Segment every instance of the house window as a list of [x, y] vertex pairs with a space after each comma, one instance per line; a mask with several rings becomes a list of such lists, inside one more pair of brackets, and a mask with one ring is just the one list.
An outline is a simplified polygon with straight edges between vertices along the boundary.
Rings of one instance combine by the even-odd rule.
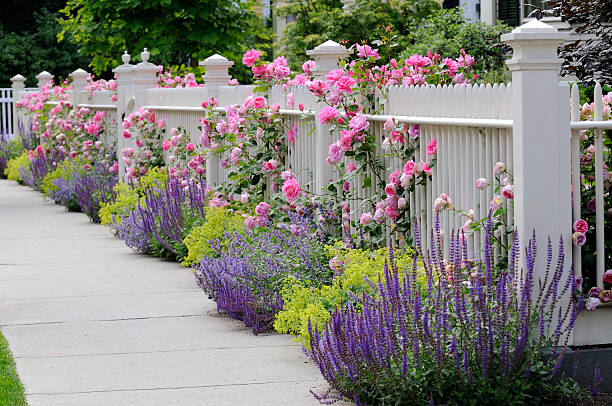
[[[525, 22], [526, 20], [536, 18], [536, 11], [539, 9], [544, 10], [552, 8], [555, 2], [554, 0], [520, 0], [520, 5], [522, 13], [521, 18], [521, 22]], [[544, 16], [548, 16], [546, 13]]]

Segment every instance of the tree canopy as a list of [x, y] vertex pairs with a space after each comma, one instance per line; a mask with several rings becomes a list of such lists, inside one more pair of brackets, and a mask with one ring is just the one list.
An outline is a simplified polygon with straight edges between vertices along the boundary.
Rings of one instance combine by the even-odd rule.
[[252, 1], [199, 0], [69, 0], [61, 11], [62, 17], [60, 21], [62, 30], [58, 38], [62, 40], [69, 35], [73, 36], [80, 48], [80, 52], [91, 59], [90, 66], [94, 72], [98, 74], [107, 71], [120, 63], [120, 57], [124, 49], [133, 55], [139, 54], [146, 46], [151, 54], [151, 61], [169, 66], [174, 65], [196, 66], [198, 61], [218, 52], [231, 60], [239, 61], [244, 51], [256, 43], [265, 43], [269, 38], [262, 22], [252, 10]]

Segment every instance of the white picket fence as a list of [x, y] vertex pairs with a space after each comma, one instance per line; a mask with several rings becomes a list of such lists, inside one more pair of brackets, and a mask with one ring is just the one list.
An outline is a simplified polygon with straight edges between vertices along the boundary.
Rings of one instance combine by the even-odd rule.
[[[580, 217], [580, 194], [570, 195], [571, 184], [580, 185], [580, 156], [579, 129], [596, 130], [596, 195], [597, 219], [594, 225], [597, 242], [597, 275], [600, 286], [605, 266], [604, 235], [604, 192], [602, 133], [612, 128], [612, 121], [602, 121], [601, 87], [595, 89], [595, 121], [579, 122], [579, 100], [576, 86], [572, 90], [570, 116], [570, 90], [568, 84], [558, 80], [560, 63], [556, 54], [557, 46], [567, 35], [535, 19], [501, 38], [515, 49], [514, 57], [508, 63], [513, 75], [512, 85], [436, 86], [394, 86], [388, 89], [388, 100], [381, 115], [367, 115], [380, 142], [383, 136], [382, 125], [389, 117], [399, 122], [420, 125], [421, 133], [415, 159], [427, 161], [426, 144], [437, 138], [437, 161], [432, 177], [424, 187], [419, 186], [409, 197], [410, 216], [418, 218], [423, 230], [432, 230], [434, 222], [433, 201], [442, 193], [449, 195], [457, 207], [474, 210], [475, 218], [486, 217], [494, 191], [475, 190], [474, 181], [481, 176], [491, 180], [495, 162], [503, 162], [514, 176], [515, 198], [506, 218], [509, 227], [518, 227], [523, 247], [535, 228], [539, 237], [539, 266], [535, 278], [544, 278], [545, 236], [550, 236], [554, 242], [562, 235], [566, 248], [565, 264], [569, 268], [572, 263], [578, 276], [582, 272], [579, 246], [570, 251], [572, 222]], [[252, 86], [225, 86], [229, 77], [228, 70], [232, 63], [217, 55], [204, 61], [206, 86], [197, 88], [156, 88], [157, 67], [148, 62], [148, 53], [142, 52], [143, 63], [129, 64], [129, 56], [124, 55], [124, 64], [117, 67], [117, 102], [110, 102], [110, 92], [84, 93], [86, 72], [79, 70], [74, 72], [72, 97], [75, 104], [108, 113], [114, 126], [119, 151], [134, 141], [123, 139], [120, 123], [125, 116], [139, 107], [146, 107], [165, 120], [165, 128], [184, 127], [197, 142], [199, 122], [202, 112], [201, 102], [212, 96], [219, 101], [219, 110], [230, 104], [240, 104], [254, 90]], [[268, 93], [269, 104], [281, 103], [281, 112], [289, 122], [299, 124], [296, 142], [289, 150], [288, 162], [302, 184], [314, 192], [320, 192], [332, 176], [332, 169], [325, 161], [329, 144], [335, 141], [327, 126], [313, 120], [299, 119], [303, 112], [285, 104], [287, 93], [294, 93], [295, 105], [302, 104], [307, 115], [315, 116], [321, 107], [305, 86], [295, 86], [285, 89], [273, 86]], [[575, 345], [612, 343], [609, 330], [596, 327], [612, 321], [612, 306], [597, 312], [581, 315], [573, 340]], [[309, 53], [316, 62], [315, 77], [320, 78], [337, 66], [337, 61], [345, 52], [343, 47], [329, 41]], [[207, 182], [213, 186], [227, 180], [227, 170], [220, 165], [219, 159], [211, 159], [207, 164]], [[441, 227], [447, 233], [460, 228], [465, 220], [445, 211], [441, 217]], [[473, 233], [468, 241], [473, 253], [482, 250], [483, 233]], [[360, 199], [371, 197], [372, 189], [353, 184]], [[360, 201], [352, 202], [352, 215], [355, 221], [363, 210]], [[23, 81], [14, 81], [13, 89], [18, 99], [23, 93]], [[401, 168], [404, 163], [389, 159], [389, 172]], [[39, 84], [48, 83], [49, 76], [40, 74]]]

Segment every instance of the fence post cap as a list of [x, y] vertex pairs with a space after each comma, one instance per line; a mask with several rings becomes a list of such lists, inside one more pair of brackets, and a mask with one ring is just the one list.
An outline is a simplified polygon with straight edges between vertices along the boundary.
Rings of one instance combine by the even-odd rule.
[[10, 79], [13, 82], [25, 82], [26, 78], [20, 74], [17, 74]]
[[569, 39], [569, 33], [564, 32], [560, 32], [557, 28], [536, 19], [534, 19], [514, 29], [509, 33], [501, 35], [501, 40], [504, 42], [511, 42], [519, 40], [557, 40], [560, 42]]
[[311, 55], [315, 56], [318, 55], [337, 55], [340, 57], [347, 55], [347, 51], [345, 47], [336, 42], [332, 40], [328, 40], [312, 49], [307, 51], [307, 55]]
[[48, 72], [47, 71], [43, 71], [34, 77], [39, 80], [49, 79], [53, 79], [54, 76]]
[[89, 77], [89, 73], [84, 70], [80, 68], [77, 69], [68, 75], [74, 80], [81, 79], [87, 79], [85, 78]]
[[136, 65], [130, 64], [131, 57], [127, 50], [125, 50], [121, 57], [123, 64], [117, 66], [116, 68], [112, 69], [112, 72], [117, 73], [121, 73], [132, 72], [135, 66]]
[[234, 63], [221, 55], [215, 54], [210, 56], [203, 61], [199, 61], [199, 65], [205, 67], [205, 73], [202, 77], [206, 85], [213, 86], [220, 86], [227, 85], [228, 81], [232, 79], [231, 75], [229, 73], [229, 69]]
[[144, 48], [140, 55], [142, 60], [143, 61], [139, 63], [135, 66], [135, 70], [140, 71], [145, 71], [149, 72], [152, 71], [156, 72], [159, 71], [159, 66], [151, 63], [149, 62], [150, 54], [150, 53], [147, 48]]
[[203, 61], [200, 61], [199, 64], [201, 66], [213, 65], [226, 66], [230, 67], [230, 66], [234, 65], [234, 61], [229, 60], [223, 56], [218, 54], [213, 54], [215, 55], [210, 56]]

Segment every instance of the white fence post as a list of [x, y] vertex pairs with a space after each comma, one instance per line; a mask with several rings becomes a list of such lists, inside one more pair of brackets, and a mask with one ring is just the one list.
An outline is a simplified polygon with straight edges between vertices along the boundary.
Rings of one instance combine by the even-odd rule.
[[135, 107], [136, 109], [146, 105], [143, 91], [155, 87], [157, 83], [157, 74], [160, 67], [149, 62], [150, 53], [148, 51], [145, 47], [142, 53], [140, 54], [142, 61], [134, 67], [134, 85]]
[[[538, 288], [538, 280], [544, 280], [546, 257], [546, 245], [547, 237], [551, 238], [555, 251], [561, 236], [565, 246], [565, 270], [569, 270], [571, 263], [572, 242], [571, 237], [572, 218], [571, 203], [571, 166], [569, 86], [565, 83], [559, 83], [560, 60], [557, 56], [557, 46], [568, 38], [568, 34], [558, 32], [556, 28], [537, 20], [533, 20], [500, 37], [514, 49], [513, 57], [506, 62], [512, 73], [512, 105], [514, 174], [515, 190], [514, 221], [520, 235], [522, 252], [534, 230], [537, 234], [538, 254], [534, 272], [535, 287]], [[560, 301], [561, 307], [568, 302]]]
[[38, 81], [37, 85], [40, 89], [44, 86], [51, 86], [53, 83], [54, 75], [53, 75], [46, 71], [44, 71], [35, 76]]
[[[227, 85], [232, 76], [229, 73], [229, 68], [235, 63], [220, 55], [215, 54], [198, 63], [205, 68], [205, 73], [202, 77], [208, 90], [209, 97], [214, 97], [218, 99], [218, 87]], [[215, 186], [219, 184], [220, 180], [220, 161], [217, 154], [207, 159], [206, 168], [206, 181], [208, 186]]]
[[87, 78], [89, 77], [89, 73], [84, 70], [80, 68], [73, 71], [69, 76], [73, 79], [72, 86], [72, 103], [75, 107], [83, 103], [84, 99], [84, 90], [87, 85]]
[[133, 110], [134, 102], [134, 65], [129, 63], [131, 58], [126, 50], [122, 56], [123, 64], [116, 67], [113, 71], [116, 75], [117, 87], [117, 137], [116, 150], [118, 165], [119, 180], [126, 181], [125, 165], [121, 157], [121, 152], [125, 144], [125, 140], [123, 136], [123, 118]]
[[[323, 103], [317, 103], [315, 110], [315, 135], [316, 139], [315, 146], [315, 160], [317, 167], [312, 169], [314, 172], [314, 191], [319, 192], [333, 177], [331, 165], [326, 162], [329, 146], [333, 141], [330, 131], [330, 124], [321, 124], [318, 118], [318, 112], [326, 105]], [[312, 71], [314, 75], [315, 80], [325, 80], [325, 76], [331, 71], [339, 68], [339, 60], [347, 55], [347, 51], [345, 47], [333, 41], [329, 40], [311, 50], [306, 53], [313, 58], [315, 62], [315, 67]]]
[[[12, 106], [12, 131], [14, 136], [20, 136], [23, 134], [19, 134], [19, 118], [16, 103], [21, 100], [21, 94], [25, 89], [25, 82], [26, 78], [19, 73], [11, 78], [12, 86], [11, 84], [13, 101]], [[25, 122], [21, 124], [25, 126]]]

